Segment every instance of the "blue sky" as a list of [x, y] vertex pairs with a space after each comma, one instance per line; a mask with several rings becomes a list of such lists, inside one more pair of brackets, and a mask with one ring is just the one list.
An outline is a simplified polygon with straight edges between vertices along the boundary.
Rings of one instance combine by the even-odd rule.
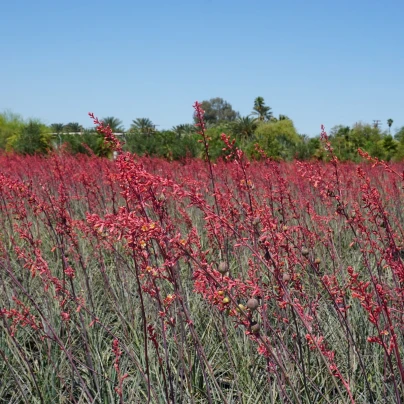
[[0, 111], [7, 109], [26, 117], [36, 117], [47, 123], [76, 121], [87, 127], [92, 126], [86, 112], [93, 111], [98, 117], [117, 116], [128, 128], [133, 118], [148, 117], [161, 128], [169, 128], [176, 124], [192, 122], [193, 102], [221, 96], [243, 115], [250, 114], [255, 97], [262, 95], [275, 114], [285, 114], [292, 118], [298, 131], [310, 135], [318, 134], [321, 123], [328, 129], [337, 124], [351, 125], [357, 121], [371, 122], [379, 118], [386, 130], [388, 117], [394, 120], [393, 128], [404, 126], [404, 33], [403, 28], [404, 0], [322, 0], [248, 0], [187, 0], [155, 1], [119, 0], [112, 1], [74, 0], [67, 1], [43, 0], [14, 0], [2, 2], [0, 13]]

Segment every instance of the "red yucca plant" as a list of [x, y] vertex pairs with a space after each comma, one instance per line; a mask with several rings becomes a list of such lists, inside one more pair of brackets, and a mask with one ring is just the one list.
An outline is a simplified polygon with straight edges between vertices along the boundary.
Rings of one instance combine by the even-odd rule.
[[205, 158], [183, 164], [125, 154], [109, 127], [90, 115], [109, 148], [117, 152], [117, 161], [58, 153], [47, 158], [0, 156], [1, 286], [0, 302], [2, 322], [0, 371], [5, 381], [0, 386], [0, 397], [7, 402], [93, 402], [242, 403], [252, 402], [273, 403], [360, 403], [403, 402], [404, 246], [402, 202], [404, 178], [402, 165], [389, 165], [359, 151], [371, 164], [341, 164], [335, 156], [323, 128], [322, 141], [331, 162], [302, 162], [284, 163], [272, 161], [256, 146], [260, 161], [248, 161], [229, 136], [221, 135], [227, 158], [212, 162], [201, 105], [196, 101], [194, 109]]

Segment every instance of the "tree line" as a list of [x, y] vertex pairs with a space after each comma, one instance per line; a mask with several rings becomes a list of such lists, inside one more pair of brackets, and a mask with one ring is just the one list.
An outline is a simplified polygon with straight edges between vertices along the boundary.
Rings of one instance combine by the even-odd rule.
[[[252, 105], [251, 113], [244, 117], [234, 110], [231, 104], [219, 97], [201, 102], [205, 113], [207, 135], [210, 139], [210, 151], [212, 158], [219, 158], [225, 154], [220, 134], [225, 133], [234, 138], [238, 147], [245, 151], [250, 158], [259, 158], [256, 148], [256, 143], [272, 158], [282, 160], [326, 159], [326, 154], [318, 136], [312, 137], [297, 132], [292, 119], [282, 114], [275, 116], [263, 97], [257, 97]], [[48, 126], [37, 120], [24, 120], [18, 115], [3, 111], [0, 115], [0, 150], [25, 154], [43, 154], [62, 147], [72, 153], [93, 153], [99, 156], [108, 157], [112, 153], [104, 143], [103, 137], [96, 132], [94, 128], [86, 129], [76, 122], [62, 123], [54, 123]], [[199, 142], [200, 137], [195, 126], [195, 122], [177, 125], [168, 130], [158, 130], [150, 118], [138, 118], [132, 121], [129, 129], [125, 129], [121, 120], [116, 117], [109, 116], [102, 119], [121, 139], [125, 150], [140, 155], [158, 156], [172, 160], [203, 156], [203, 151]], [[343, 161], [358, 161], [357, 148], [361, 148], [373, 156], [388, 161], [404, 161], [404, 126], [392, 133], [393, 118], [386, 121], [389, 130], [382, 130], [379, 125], [359, 122], [351, 126], [336, 125], [329, 132], [330, 140], [336, 155]]]

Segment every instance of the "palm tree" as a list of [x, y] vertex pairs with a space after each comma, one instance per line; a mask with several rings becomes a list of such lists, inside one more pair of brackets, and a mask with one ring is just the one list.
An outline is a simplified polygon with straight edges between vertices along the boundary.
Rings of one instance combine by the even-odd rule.
[[83, 131], [83, 128], [79, 123], [75, 122], [71, 122], [67, 124], [66, 124], [64, 128], [67, 132], [80, 133]]
[[287, 116], [282, 114], [281, 113], [277, 119], [275, 116], [271, 116], [269, 119], [270, 122], [276, 122], [284, 120], [289, 120], [291, 119]]
[[263, 97], [257, 97], [254, 101], [254, 105], [253, 109], [252, 114], [257, 116], [260, 121], [270, 120], [272, 116], [272, 114], [271, 107], [265, 105], [265, 102]]
[[149, 135], [155, 131], [155, 126], [152, 121], [148, 118], [138, 118], [134, 120], [133, 119], [132, 124], [130, 130], [135, 132], [139, 132], [143, 134]]
[[50, 125], [50, 127], [53, 133], [58, 134], [64, 133], [63, 132], [64, 128], [64, 124], [60, 123], [54, 123]]
[[240, 118], [236, 120], [232, 126], [232, 128], [235, 134], [240, 135], [244, 138], [247, 139], [252, 137], [257, 126], [258, 122], [257, 118], [252, 118], [249, 116], [245, 116], [247, 117], [240, 117]]
[[124, 132], [124, 129], [123, 124], [121, 120], [115, 117], [111, 116], [101, 119], [103, 120], [101, 121], [105, 124], [103, 125], [108, 125], [112, 131], [112, 132], [116, 133], [120, 133]]
[[176, 133], [179, 137], [183, 136], [187, 136], [196, 133], [196, 129], [195, 125], [189, 124], [181, 124], [172, 127], [171, 131]]
[[391, 118], [387, 120], [387, 122], [389, 129], [389, 133], [390, 135], [391, 127], [392, 125], [394, 121], [393, 122], [393, 118], [392, 120]]

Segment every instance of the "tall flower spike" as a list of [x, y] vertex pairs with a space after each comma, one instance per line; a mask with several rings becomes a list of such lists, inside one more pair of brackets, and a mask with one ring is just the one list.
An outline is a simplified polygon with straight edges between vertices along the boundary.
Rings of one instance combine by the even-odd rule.
[[206, 128], [204, 117], [204, 115], [205, 111], [202, 109], [201, 102], [200, 104], [197, 100], [192, 107], [195, 109], [195, 115], [197, 122], [195, 125], [196, 126], [200, 129], [198, 133], [204, 135]]
[[122, 146], [117, 137], [113, 134], [112, 130], [109, 125], [105, 126], [104, 123], [94, 116], [94, 113], [89, 112], [88, 114], [93, 121], [94, 123], [97, 127], [97, 132], [101, 133], [104, 137], [104, 141], [111, 146], [112, 151], [117, 151], [119, 154], [122, 150]]

